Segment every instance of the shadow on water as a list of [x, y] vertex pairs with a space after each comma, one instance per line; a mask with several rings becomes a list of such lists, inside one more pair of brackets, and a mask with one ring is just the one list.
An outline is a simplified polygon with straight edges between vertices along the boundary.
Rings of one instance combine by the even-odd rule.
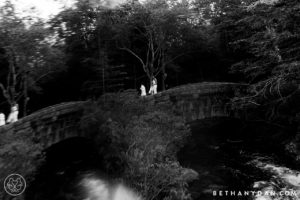
[[[115, 168], [114, 163], [110, 163], [110, 169], [108, 170], [104, 168], [105, 164], [103, 160], [106, 158], [103, 154], [102, 149], [104, 145], [99, 148], [96, 144], [89, 140], [84, 138], [74, 138], [72, 139], [68, 139], [52, 146], [45, 151], [46, 157], [45, 161], [38, 171], [38, 174], [34, 177], [34, 181], [30, 186], [26, 192], [25, 197], [26, 200], [108, 200], [112, 199], [121, 200], [140, 200], [139, 195], [120, 180], [115, 178], [119, 175]], [[111, 175], [111, 169], [115, 173]]]
[[283, 146], [283, 142], [287, 139], [288, 131], [282, 130], [275, 126], [262, 123], [245, 123], [237, 119], [225, 118], [214, 118], [194, 122], [190, 124], [192, 132], [192, 134], [186, 146], [179, 152], [178, 157], [182, 165], [196, 170], [199, 174], [199, 179], [190, 184], [190, 190], [194, 199], [208, 200], [219, 199], [255, 199], [254, 195], [247, 195], [239, 197], [235, 196], [226, 196], [223, 192], [223, 196], [214, 196], [212, 191], [254, 191], [257, 184], [263, 181], [270, 183], [275, 174], [270, 171], [263, 170], [261, 166], [269, 165], [273, 166], [277, 165], [286, 167], [295, 168], [295, 164], [287, 159]]
[[102, 165], [102, 161], [101, 157], [98, 153], [95, 145], [93, 142], [83, 138], [71, 138], [73, 139], [68, 139], [52, 146], [45, 151], [46, 159], [36, 174], [35, 179], [26, 192], [26, 199], [31, 200], [75, 200], [84, 199], [81, 189], [78, 186], [78, 180], [85, 172], [92, 171], [102, 175], [100, 171]]

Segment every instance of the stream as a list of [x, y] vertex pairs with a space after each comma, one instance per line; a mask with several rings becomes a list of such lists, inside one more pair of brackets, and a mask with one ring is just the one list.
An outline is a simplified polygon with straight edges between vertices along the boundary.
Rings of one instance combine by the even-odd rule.
[[[291, 157], [287, 156], [282, 143], [287, 137], [288, 133], [275, 127], [262, 124], [247, 124], [231, 119], [208, 119], [190, 124], [192, 133], [187, 144], [178, 154], [178, 159], [184, 167], [191, 168], [198, 172], [200, 178], [189, 184], [189, 190], [194, 200], [242, 199], [247, 200], [300, 200], [300, 176], [299, 167]], [[101, 172], [101, 160], [94, 145], [90, 142], [79, 139], [75, 139], [58, 145], [47, 152], [47, 161], [41, 169], [35, 180], [26, 193], [25, 199], [32, 200], [113, 200], [138, 200], [142, 199], [135, 192], [119, 180], [107, 176]]]
[[208, 200], [219, 199], [234, 199], [257, 200], [296, 200], [300, 199], [300, 175], [299, 168], [292, 158], [289, 158], [283, 148], [283, 142], [286, 138], [288, 133], [284, 130], [280, 130], [276, 127], [268, 126], [264, 124], [243, 124], [237, 120], [220, 119], [216, 121], [207, 120], [199, 123], [191, 124], [192, 132], [192, 136], [188, 144], [179, 154], [179, 159], [183, 166], [191, 168], [195, 170], [199, 173], [199, 179], [190, 185], [190, 190], [194, 199]]

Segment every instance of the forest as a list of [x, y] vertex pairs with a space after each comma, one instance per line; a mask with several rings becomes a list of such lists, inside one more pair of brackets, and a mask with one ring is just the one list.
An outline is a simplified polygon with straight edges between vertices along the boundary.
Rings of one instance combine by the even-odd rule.
[[[182, 179], [179, 171], [187, 170], [177, 162], [177, 153], [184, 145], [186, 138], [190, 135], [188, 126], [165, 105], [155, 107], [143, 105], [140, 99], [133, 97], [123, 98], [121, 94], [129, 90], [139, 92], [141, 84], [145, 85], [148, 92], [153, 76], [158, 80], [158, 93], [188, 83], [211, 82], [231, 82], [244, 84], [248, 87], [245, 92], [238, 93], [230, 100], [233, 110], [245, 112], [243, 120], [262, 122], [286, 129], [293, 134], [283, 145], [293, 158], [296, 166], [300, 166], [300, 4], [299, 0], [147, 0], [143, 1], [131, 0], [113, 6], [110, 0], [74, 0], [74, 5], [66, 8], [48, 20], [30, 17], [23, 17], [18, 14], [12, 1], [8, 0], [0, 7], [0, 113], [8, 114], [12, 105], [19, 104], [19, 117], [24, 117], [42, 108], [63, 102], [89, 100], [94, 102], [88, 109], [93, 115], [85, 115], [81, 122], [82, 129], [96, 135], [100, 128], [106, 134], [99, 141], [107, 140], [111, 141], [110, 153], [107, 157], [106, 169], [119, 169], [115, 173], [123, 177], [147, 199], [191, 199], [186, 186], [188, 182], [194, 180], [195, 176]], [[34, 156], [40, 147], [28, 140], [29, 145], [21, 144], [26, 140], [24, 135], [18, 148], [24, 148]], [[28, 163], [25, 174], [33, 172], [37, 163]], [[10, 148], [14, 149], [15, 144], [0, 150], [0, 155], [6, 154]], [[146, 142], [152, 136], [158, 140], [146, 148]], [[33, 198], [29, 193], [28, 199], [46, 199], [48, 195]], [[111, 104], [107, 105], [103, 103], [103, 97], [111, 100]], [[112, 119], [111, 125], [104, 121], [105, 117]], [[143, 158], [135, 152], [139, 150], [145, 153]], [[151, 182], [150, 178], [160, 176], [156, 182]], [[4, 135], [8, 142], [15, 140]], [[143, 167], [154, 171], [146, 171], [140, 171]], [[23, 151], [22, 160], [27, 156]], [[139, 130], [145, 135], [138, 135]], [[132, 133], [132, 139], [127, 138]], [[124, 155], [117, 152], [127, 152]], [[161, 184], [167, 187], [161, 189]], [[0, 145], [7, 145], [0, 141]], [[155, 149], [154, 153], [149, 149]], [[27, 149], [31, 145], [32, 149]]]
[[8, 0], [1, 8], [1, 110], [7, 112], [13, 103], [19, 103], [22, 116], [41, 108], [61, 102], [96, 98], [105, 93], [123, 91], [127, 89], [138, 89], [142, 83], [149, 88], [149, 79], [154, 76], [158, 78], [158, 90], [160, 91], [183, 84], [207, 81], [241, 82], [249, 84], [251, 95], [242, 103], [262, 104], [258, 101], [279, 104], [285, 101], [299, 85], [298, 46], [299, 16], [298, 12], [299, 6], [297, 1], [241, 1], [235, 0], [217, 1], [168, 1], [159, 0], [145, 2], [129, 1], [111, 9], [109, 1], [78, 1], [72, 8], [67, 8], [48, 21], [28, 17], [22, 18], [16, 12], [12, 3]]

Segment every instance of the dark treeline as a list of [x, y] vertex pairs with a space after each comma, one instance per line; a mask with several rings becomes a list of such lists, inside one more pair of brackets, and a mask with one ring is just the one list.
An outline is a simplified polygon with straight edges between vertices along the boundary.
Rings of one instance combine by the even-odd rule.
[[[21, 18], [15, 13], [14, 5], [7, 1], [1, 8], [0, 48], [1, 58], [0, 63], [1, 109], [7, 113], [11, 104], [16, 102], [21, 106], [22, 116], [49, 105], [65, 101], [72, 101], [98, 97], [104, 93], [120, 91], [133, 88], [138, 90], [142, 83], [149, 89], [150, 79], [154, 76], [159, 80], [159, 91], [183, 84], [204, 81], [223, 81], [249, 83], [249, 94], [234, 99], [238, 106], [251, 105], [277, 105], [287, 101], [291, 96], [296, 95], [299, 82], [299, 31], [300, 25], [299, 2], [295, 0], [252, 1], [248, 0], [169, 1], [161, 0], [143, 2], [129, 1], [112, 9], [107, 1], [100, 3], [86, 0], [76, 2], [72, 8], [67, 8], [46, 23], [36, 19]], [[268, 117], [273, 116], [275, 110], [271, 109]]]
[[[8, 114], [11, 106], [18, 102], [21, 117], [29, 114], [41, 108], [63, 102], [91, 99], [95, 100], [86, 109], [81, 119], [80, 128], [92, 137], [104, 159], [104, 172], [120, 170], [117, 175], [127, 181], [147, 199], [191, 199], [187, 184], [198, 175], [191, 169], [182, 167], [176, 155], [185, 145], [190, 134], [190, 129], [181, 117], [176, 116], [169, 104], [147, 104], [145, 100], [129, 92], [117, 93], [129, 89], [139, 90], [141, 84], [145, 85], [148, 92], [151, 78], [157, 77], [159, 91], [175, 87], [183, 84], [207, 81], [243, 83], [248, 86], [246, 91], [237, 91], [232, 101], [233, 108], [242, 111], [239, 121], [255, 125], [247, 130], [245, 135], [269, 143], [279, 143], [267, 151], [276, 151], [277, 146], [283, 149], [285, 157], [293, 157], [292, 161], [299, 165], [300, 155], [300, 0], [167, 0], [129, 1], [116, 7], [111, 7], [110, 1], [77, 0], [73, 7], [65, 9], [46, 22], [40, 19], [19, 16], [10, 0], [6, 0], [4, 5], [0, 8], [0, 112]], [[35, 172], [40, 164], [42, 145], [32, 139], [32, 133], [25, 130], [21, 135], [3, 131], [0, 142], [0, 157], [7, 165], [0, 165], [3, 177], [13, 170], [22, 172], [29, 181], [33, 181]], [[44, 185], [37, 182], [37, 191], [41, 191], [43, 199], [53, 199], [38, 188]], [[284, 138], [275, 140], [283, 129]], [[226, 129], [219, 128], [222, 135], [226, 135]], [[236, 164], [238, 158], [231, 156]], [[267, 125], [273, 126], [269, 132]], [[268, 139], [260, 139], [262, 134]], [[238, 157], [244, 152], [239, 150]], [[239, 144], [239, 140], [230, 142]]]
[[217, 42], [218, 36], [200, 15], [193, 10], [187, 2], [170, 4], [165, 1], [150, 1], [144, 5], [137, 2], [130, 2], [114, 9], [109, 9], [100, 5], [96, 6], [87, 1], [81, 1], [76, 4], [76, 9], [65, 10], [52, 20], [52, 27], [64, 42], [64, 49], [67, 56], [66, 63], [68, 70], [66, 79], [68, 85], [67, 96], [73, 99], [98, 95], [108, 92], [113, 92], [131, 88], [138, 89], [142, 83], [149, 87], [149, 79], [153, 76], [157, 77], [159, 82], [159, 90], [176, 86], [181, 84], [206, 80], [226, 80], [227, 74], [226, 65], [221, 63], [221, 55]]
[[[218, 81], [229, 80], [228, 71], [229, 62], [225, 58], [221, 50], [220, 35], [208, 18], [203, 17], [203, 9], [210, 9], [209, 5], [196, 5], [186, 2], [150, 1], [141, 5], [138, 1], [129, 2], [114, 8], [110, 8], [87, 1], [78, 1], [74, 7], [65, 10], [56, 16], [45, 26], [42, 22], [30, 21], [18, 17], [15, 13], [12, 4], [8, 2], [2, 9], [3, 18], [1, 27], [3, 39], [1, 43], [2, 48], [1, 81], [5, 91], [9, 93], [8, 97], [1, 96], [1, 107], [7, 111], [12, 102], [17, 101], [26, 110], [33, 111], [39, 108], [61, 102], [97, 97], [103, 93], [119, 91], [131, 88], [138, 89], [142, 83], [149, 89], [149, 77], [154, 76], [158, 78], [160, 90], [187, 83], [206, 81]], [[17, 77], [14, 83], [13, 73], [8, 73], [14, 70]], [[12, 59], [17, 57], [21, 59], [13, 63]], [[9, 51], [12, 46], [14, 50], [14, 55]], [[31, 23], [30, 28], [26, 27], [26, 23]], [[27, 48], [30, 44], [35, 48]]]

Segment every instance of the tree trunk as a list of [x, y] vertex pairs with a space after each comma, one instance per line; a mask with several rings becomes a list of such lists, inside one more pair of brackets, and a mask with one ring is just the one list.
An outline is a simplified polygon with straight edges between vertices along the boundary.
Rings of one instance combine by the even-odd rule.
[[137, 85], [137, 80], [136, 71], [136, 67], [137, 66], [133, 65], [134, 75], [134, 88], [137, 89], [138, 88]]
[[9, 54], [9, 72], [7, 78], [7, 100], [11, 108], [14, 104], [18, 103], [16, 101], [16, 88], [17, 82], [16, 65], [16, 60], [15, 55], [12, 49], [11, 52]]
[[161, 88], [163, 92], [166, 88], [165, 85], [166, 74], [165, 69], [165, 56], [163, 52], [162, 55], [162, 62], [161, 60], [162, 65], [161, 68], [162, 66], [161, 74], [162, 80], [161, 83], [162, 85]]
[[27, 115], [27, 111], [28, 97], [28, 85], [27, 76], [27, 72], [25, 72], [24, 75], [24, 81], [23, 85], [24, 83], [23, 94], [24, 98], [23, 113], [23, 117]]

